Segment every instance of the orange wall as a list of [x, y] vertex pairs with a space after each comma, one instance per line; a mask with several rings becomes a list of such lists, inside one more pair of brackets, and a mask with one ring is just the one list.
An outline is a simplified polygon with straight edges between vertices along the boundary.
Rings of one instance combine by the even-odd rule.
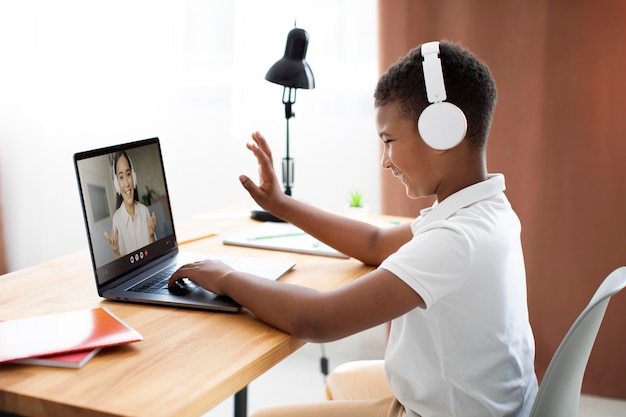
[[[507, 182], [507, 194], [522, 221], [522, 239], [526, 257], [531, 321], [535, 332], [537, 373], [540, 378], [560, 341], [606, 275], [626, 261], [626, 2], [602, 0], [592, 2], [539, 0], [523, 2], [493, 1], [469, 2], [462, 0], [379, 0], [380, 56], [380, 73], [410, 49], [426, 41], [444, 39], [461, 42], [489, 64], [498, 85], [499, 99], [489, 143], [488, 164], [490, 172], [504, 172]], [[626, 398], [626, 365], [622, 359], [626, 346], [626, 294], [617, 294], [610, 304], [587, 369], [583, 391], [593, 394]], [[417, 210], [431, 202], [407, 200], [402, 185], [387, 172], [382, 172], [381, 208], [384, 213], [416, 216]]]

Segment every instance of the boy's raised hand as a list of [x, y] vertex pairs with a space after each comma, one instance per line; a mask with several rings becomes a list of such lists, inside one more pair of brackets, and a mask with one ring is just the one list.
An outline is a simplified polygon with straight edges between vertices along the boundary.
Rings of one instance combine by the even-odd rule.
[[250, 178], [243, 174], [239, 178], [242, 184], [256, 202], [263, 208], [271, 212], [273, 208], [278, 206], [280, 200], [286, 196], [282, 191], [274, 169], [271, 150], [264, 137], [257, 131], [252, 134], [253, 143], [247, 143], [247, 148], [253, 152], [257, 159], [259, 172], [259, 185], [257, 186]]

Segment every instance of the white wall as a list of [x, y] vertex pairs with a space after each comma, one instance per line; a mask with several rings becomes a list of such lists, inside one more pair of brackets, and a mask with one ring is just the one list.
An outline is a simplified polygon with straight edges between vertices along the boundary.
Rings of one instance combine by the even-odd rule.
[[78, 0], [0, 0], [0, 177], [9, 268], [14, 270], [86, 248], [86, 239], [71, 156], [77, 151], [155, 136], [161, 138], [175, 218], [184, 218], [246, 200], [255, 207], [236, 179], [241, 172], [256, 178], [256, 162], [244, 146], [253, 130], [261, 130], [270, 141], [277, 161], [284, 155], [285, 124], [281, 87], [263, 80], [267, 69], [283, 55], [287, 33], [295, 23], [309, 32], [310, 40], [307, 57], [317, 81], [315, 90], [299, 90], [291, 123], [292, 155], [296, 162], [294, 196], [332, 210], [340, 210], [351, 190], [362, 190], [373, 213], [379, 211], [378, 140], [374, 127], [373, 94], [377, 78], [376, 0], [241, 0], [233, 1], [117, 0], [102, 2]]

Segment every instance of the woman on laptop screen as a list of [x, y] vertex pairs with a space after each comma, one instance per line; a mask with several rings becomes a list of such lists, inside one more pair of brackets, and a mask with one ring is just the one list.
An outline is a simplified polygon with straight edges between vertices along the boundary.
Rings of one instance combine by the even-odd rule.
[[148, 208], [138, 200], [136, 175], [131, 161], [125, 151], [115, 152], [113, 160], [113, 183], [118, 196], [118, 208], [114, 214], [111, 234], [105, 233], [105, 237], [114, 253], [116, 259], [127, 254], [156, 241], [155, 229], [156, 225], [156, 217], [154, 213], [150, 214]]

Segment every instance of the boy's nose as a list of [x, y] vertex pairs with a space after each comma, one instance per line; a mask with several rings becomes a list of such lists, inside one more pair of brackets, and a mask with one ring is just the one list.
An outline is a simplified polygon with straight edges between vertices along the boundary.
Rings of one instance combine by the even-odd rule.
[[383, 152], [381, 160], [381, 166], [386, 169], [389, 169], [391, 166], [391, 162], [386, 152]]

